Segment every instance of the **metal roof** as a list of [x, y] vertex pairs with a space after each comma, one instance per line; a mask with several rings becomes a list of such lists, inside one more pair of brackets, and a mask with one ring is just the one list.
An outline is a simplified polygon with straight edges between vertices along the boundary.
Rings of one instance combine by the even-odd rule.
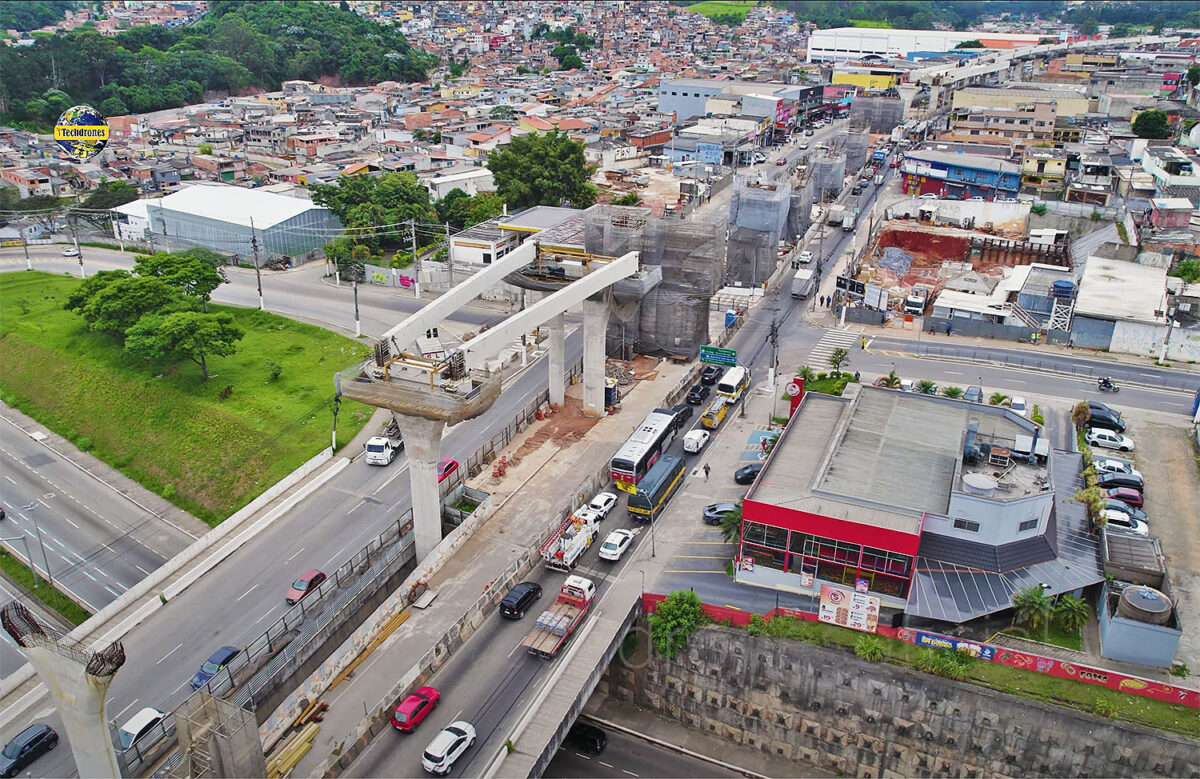
[[327, 210], [305, 198], [287, 196], [231, 185], [194, 183], [182, 188], [177, 192], [157, 200], [146, 201], [151, 211], [164, 210], [180, 212], [213, 220], [248, 227], [252, 225], [258, 230], [267, 229], [314, 209]]

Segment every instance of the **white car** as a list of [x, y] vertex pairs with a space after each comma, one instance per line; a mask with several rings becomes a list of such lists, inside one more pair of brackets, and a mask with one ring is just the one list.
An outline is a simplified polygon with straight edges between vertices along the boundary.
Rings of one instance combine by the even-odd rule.
[[465, 721], [455, 721], [437, 734], [427, 747], [422, 756], [422, 766], [426, 772], [445, 776], [451, 770], [455, 761], [475, 742], [476, 732], [472, 725]]
[[1129, 465], [1124, 461], [1112, 459], [1101, 459], [1094, 461], [1095, 470], [1099, 473], [1123, 473], [1133, 475], [1140, 478], [1144, 478], [1141, 472]]
[[79, 256], [80, 252], [78, 248], [72, 247], [65, 248], [62, 253], [62, 256], [70, 257], [74, 257]]
[[617, 504], [618, 498], [615, 494], [608, 492], [601, 492], [594, 497], [588, 505], [587, 508], [598, 514], [601, 519], [605, 518]]
[[683, 439], [683, 450], [687, 453], [698, 453], [710, 439], [711, 435], [710, 431], [701, 429], [693, 429], [686, 434]]
[[1101, 512], [1101, 516], [1108, 528], [1147, 537], [1149, 533], [1149, 527], [1147, 523], [1132, 517], [1120, 511], [1108, 509]]
[[1023, 417], [1026, 417], [1028, 413], [1028, 405], [1026, 399], [1022, 396], [1011, 396], [1009, 407], [1011, 411]]
[[619, 561], [623, 553], [630, 545], [634, 538], [634, 533], [627, 529], [618, 529], [609, 533], [601, 545], [598, 555], [600, 559], [614, 562]]
[[798, 257], [799, 264], [805, 265], [809, 263], [814, 259], [814, 254], [810, 251], [807, 250], [800, 253]]
[[121, 750], [127, 750], [138, 740], [162, 721], [165, 716], [163, 712], [152, 707], [145, 707], [130, 718], [118, 731], [118, 737]]
[[802, 142], [798, 144], [798, 149], [803, 150], [807, 150], [809, 147], [808, 143], [804, 142]]
[[1135, 447], [1133, 439], [1110, 430], [1091, 428], [1086, 435], [1087, 442], [1094, 446], [1122, 451], [1133, 451]]
[[924, 193], [926, 194], [919, 195], [918, 199], [926, 200], [930, 200], [939, 199], [939, 195], [932, 193]]

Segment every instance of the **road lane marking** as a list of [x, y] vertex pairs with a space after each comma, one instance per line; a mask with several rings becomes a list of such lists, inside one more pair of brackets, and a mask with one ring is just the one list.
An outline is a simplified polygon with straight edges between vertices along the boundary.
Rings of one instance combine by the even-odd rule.
[[575, 752], [574, 754], [578, 757], [587, 760], [591, 760], [590, 756], [585, 755], [581, 753]]
[[151, 572], [145, 569], [139, 565], [135, 564], [135, 567], [139, 569], [144, 574], [148, 576], [151, 575]]
[[622, 769], [622, 772], [630, 776], [634, 777], [638, 777], [639, 775], [637, 774], [624, 769]]
[[4, 475], [4, 478], [14, 485], [17, 485], [17, 482], [7, 475]]
[[190, 683], [190, 678], [189, 680], [185, 680], [179, 685], [174, 689], [170, 695], [173, 696], [182, 688]]
[[336, 552], [325, 564], [327, 566], [331, 563], [338, 559], [340, 555], [344, 552], [346, 547], [343, 547]]
[[174, 648], [168, 652], [161, 658], [155, 664], [159, 664], [168, 658], [172, 654], [184, 645], [181, 643]]
[[268, 617], [273, 614], [277, 607], [273, 607], [273, 608], [269, 610], [265, 613], [257, 620], [253, 623], [256, 625], [264, 619]]
[[701, 573], [720, 574], [724, 575], [727, 573], [723, 570], [701, 570], [679, 569], [667, 569], [662, 572], [665, 573], [677, 573], [684, 574]]
[[963, 375], [963, 373], [962, 372], [950, 371], [945, 371], [943, 372], [947, 375]]
[[700, 559], [721, 559], [719, 560], [731, 559], [725, 555], [674, 555], [673, 558]]
[[251, 592], [257, 588], [258, 584], [255, 584], [245, 591], [242, 595], [235, 599], [235, 602], [240, 602], [244, 597], [248, 596]]
[[70, 524], [77, 529], [80, 529], [80, 526], [75, 523], [69, 518], [65, 516], [61, 517]]
[[93, 581], [98, 583], [98, 580], [96, 578], [86, 571], [82, 571], [83, 574]]
[[285, 560], [285, 563], [290, 563], [291, 561], [305, 550], [305, 546], [300, 548], [294, 554]]
[[597, 761], [599, 764], [605, 767], [609, 768], [613, 768], [614, 766], [610, 764], [608, 764], [602, 761]]
[[136, 704], [140, 699], [135, 699], [128, 704], [128, 705], [115, 715], [114, 720], [120, 721], [122, 715]]
[[105, 585], [104, 589], [106, 590], [116, 597], [120, 597], [120, 592], [109, 586]]

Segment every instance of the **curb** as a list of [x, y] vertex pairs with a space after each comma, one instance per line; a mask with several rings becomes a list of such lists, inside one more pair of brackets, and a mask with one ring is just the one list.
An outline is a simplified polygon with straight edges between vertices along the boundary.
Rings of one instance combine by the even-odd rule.
[[[995, 360], [965, 357], [922, 354], [913, 352], [914, 359], [935, 360], [963, 364], [986, 365], [1005, 368], [1011, 370], [1037, 374], [1047, 374], [1086, 381], [1094, 383], [1094, 377], [1086, 377], [1073, 373], [1052, 368], [1035, 368], [1023, 366], [1012, 365], [1006, 362]], [[1127, 385], [1164, 392], [1177, 393], [1187, 396], [1190, 391], [1183, 389], [1167, 388], [1159, 385], [1125, 379], [1121, 382]]]
[[753, 779], [768, 779], [767, 776], [685, 748], [659, 739], [599, 717], [587, 714], [581, 714], [579, 718], [590, 720], [607, 728], [638, 739], [663, 749], [695, 759]]

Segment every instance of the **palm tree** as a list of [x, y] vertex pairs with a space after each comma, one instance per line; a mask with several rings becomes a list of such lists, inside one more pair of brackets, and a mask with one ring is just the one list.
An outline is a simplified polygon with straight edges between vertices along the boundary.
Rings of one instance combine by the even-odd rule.
[[845, 348], [839, 347], [834, 349], [828, 358], [828, 363], [833, 369], [835, 376], [840, 376], [840, 370], [841, 366], [848, 362], [849, 356], [849, 351]]
[[802, 365], [798, 367], [797, 376], [803, 380], [806, 384], [816, 380], [816, 374], [810, 366], [806, 365]]
[[1081, 401], [1072, 408], [1071, 419], [1077, 431], [1081, 431], [1086, 427], [1091, 415], [1090, 408], [1086, 401]]
[[1028, 624], [1031, 628], [1045, 627], [1049, 622], [1054, 610], [1054, 605], [1045, 593], [1044, 588], [1039, 585], [1033, 585], [1015, 594], [1012, 599], [1017, 622]]
[[723, 538], [726, 543], [737, 543], [741, 538], [742, 508], [739, 504], [736, 510], [722, 514], [719, 525]]
[[949, 398], [956, 399], [961, 398], [965, 391], [960, 387], [949, 386], [942, 389], [942, 395]]
[[883, 386], [887, 388], [897, 389], [901, 387], [902, 381], [893, 369], [886, 377], [882, 377], [883, 381], [882, 387]]
[[918, 394], [935, 395], [937, 391], [937, 384], [931, 380], [919, 380], [917, 387]]
[[1072, 595], [1065, 595], [1060, 597], [1054, 607], [1053, 615], [1055, 622], [1063, 629], [1069, 632], [1077, 632], [1092, 619], [1091, 608], [1087, 602]]
[[989, 403], [990, 405], [1001, 406], [1006, 406], [1010, 404], [1010, 397], [1000, 392], [995, 392], [990, 396]]

